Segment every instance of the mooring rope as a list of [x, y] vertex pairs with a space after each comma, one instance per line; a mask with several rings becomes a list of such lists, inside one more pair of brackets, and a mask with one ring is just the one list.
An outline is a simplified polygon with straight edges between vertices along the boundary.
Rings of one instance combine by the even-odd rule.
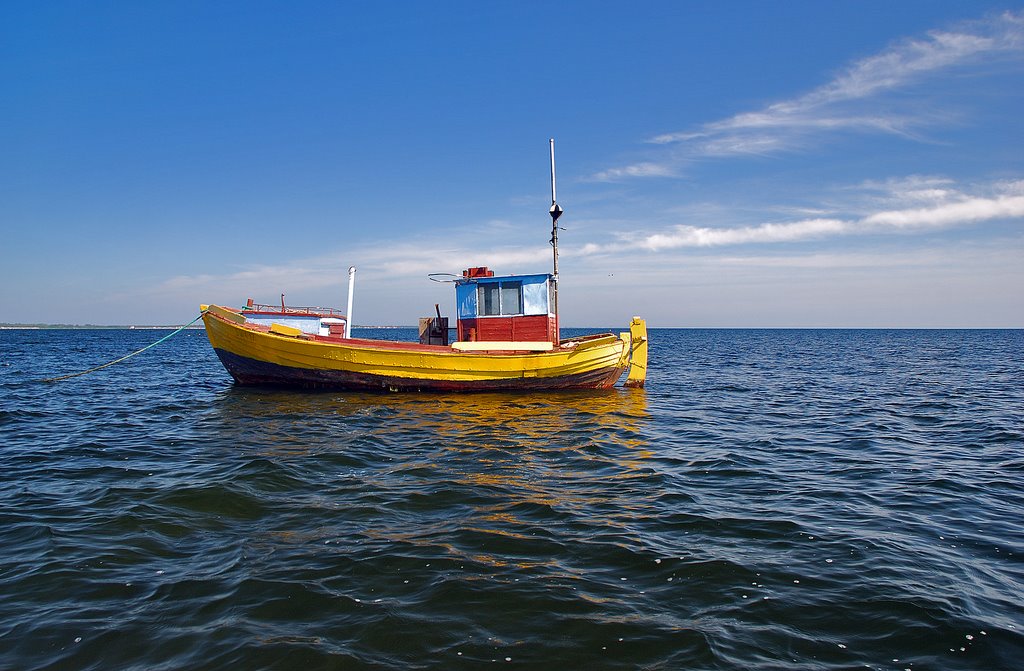
[[42, 382], [52, 383], [88, 374], [102, 369], [126, 360], [151, 348], [157, 345], [189, 327], [203, 317], [206, 311], [202, 311], [195, 319], [156, 341], [138, 350], [117, 359], [81, 372], [50, 378], [39, 380]]

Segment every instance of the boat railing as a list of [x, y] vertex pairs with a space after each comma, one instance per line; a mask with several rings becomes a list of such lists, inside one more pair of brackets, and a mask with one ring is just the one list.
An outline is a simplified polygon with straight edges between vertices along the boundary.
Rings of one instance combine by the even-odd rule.
[[338, 309], [314, 306], [291, 306], [260, 304], [251, 303], [242, 308], [243, 312], [262, 312], [282, 315], [315, 316], [336, 318], [344, 320], [346, 318], [344, 313]]

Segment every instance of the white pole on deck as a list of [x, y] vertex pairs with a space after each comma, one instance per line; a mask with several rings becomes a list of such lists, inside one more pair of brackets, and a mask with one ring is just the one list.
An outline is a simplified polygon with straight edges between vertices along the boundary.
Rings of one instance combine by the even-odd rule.
[[354, 266], [350, 266], [349, 271], [348, 297], [345, 326], [345, 338], [351, 338], [352, 315], [354, 286], [356, 267]]

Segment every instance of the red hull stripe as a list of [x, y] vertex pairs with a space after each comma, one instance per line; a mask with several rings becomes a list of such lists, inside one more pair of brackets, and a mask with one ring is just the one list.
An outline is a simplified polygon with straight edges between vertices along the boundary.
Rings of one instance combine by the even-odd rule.
[[330, 389], [383, 392], [390, 391], [523, 391], [565, 389], [591, 389], [612, 387], [625, 369], [614, 366], [578, 374], [547, 378], [515, 378], [485, 381], [460, 381], [415, 379], [340, 371], [334, 371], [288, 367], [247, 358], [219, 349], [215, 350], [223, 364], [237, 383], [245, 385], [264, 385], [283, 386], [313, 389]]

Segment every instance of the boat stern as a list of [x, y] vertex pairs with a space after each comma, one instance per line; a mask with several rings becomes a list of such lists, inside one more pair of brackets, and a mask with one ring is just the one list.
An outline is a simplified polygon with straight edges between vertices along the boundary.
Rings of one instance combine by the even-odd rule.
[[627, 347], [629, 351], [629, 371], [624, 386], [628, 388], [641, 388], [645, 387], [648, 353], [648, 344], [647, 329], [645, 320], [635, 315], [630, 323], [630, 332], [621, 334], [623, 340], [627, 342]]

